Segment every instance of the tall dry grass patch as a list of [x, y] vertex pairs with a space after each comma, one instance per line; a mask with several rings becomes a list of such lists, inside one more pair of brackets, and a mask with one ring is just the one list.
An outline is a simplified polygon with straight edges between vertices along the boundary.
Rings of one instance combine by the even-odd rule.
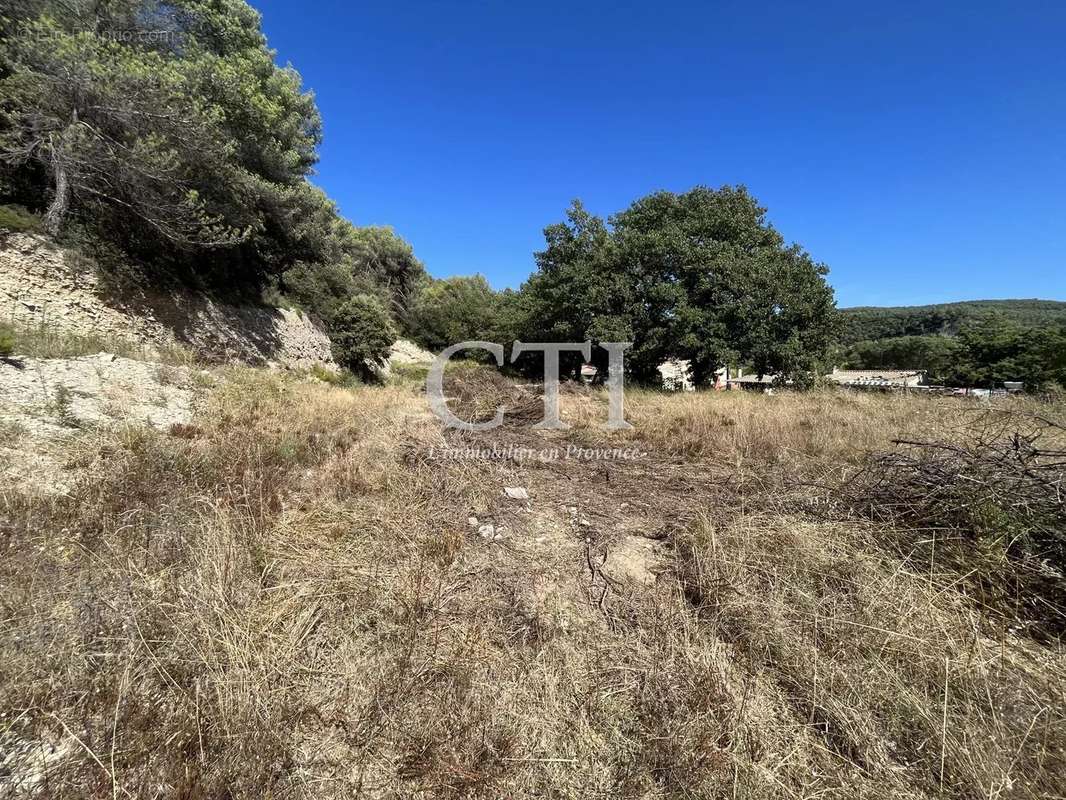
[[867, 451], [888, 446], [892, 438], [912, 432], [950, 427], [961, 412], [958, 401], [941, 402], [939, 398], [840, 392], [781, 393], [771, 396], [746, 392], [691, 393], [673, 394], [629, 391], [629, 420], [634, 426], [632, 435], [677, 456], [712, 457], [732, 463], [773, 463], [787, 460], [824, 459], [853, 461]]
[[958, 588], [955, 573], [904, 566], [886, 554], [874, 531], [838, 524], [812, 524], [809, 520], [756, 515], [737, 520], [704, 519], [678, 547], [678, 575], [686, 597], [700, 618], [756, 680], [747, 719], [737, 725], [768, 742], [767, 732], [789, 733], [779, 739], [779, 767], [794, 783], [807, 779], [859, 794], [872, 792], [882, 796], [1054, 796], [1066, 771], [1066, 665], [1058, 648], [1048, 649], [1022, 636], [1003, 635]]
[[[546, 437], [513, 424], [498, 433], [461, 436], [442, 430], [415, 387], [402, 384], [345, 389], [250, 371], [231, 372], [194, 424], [164, 433], [130, 429], [82, 442], [94, 467], [68, 498], [0, 494], [0, 618], [0, 741], [3, 790], [35, 797], [840, 797], [1045, 797], [1062, 787], [1066, 669], [1060, 644], [1038, 642], [989, 618], [954, 571], [909, 562], [885, 545], [886, 524], [777, 510], [781, 465], [801, 454], [813, 463], [860, 463], [862, 447], [880, 448], [901, 430], [955, 430], [955, 407], [876, 397], [633, 394], [628, 405], [635, 430], [611, 437], [598, 431], [607, 414], [599, 393], [581, 390], [564, 395], [574, 432]], [[611, 466], [433, 459], [429, 447], [491, 442], [496, 435], [515, 441], [641, 441], [649, 461]], [[758, 481], [705, 487], [690, 477], [718, 458], [761, 476]], [[536, 405], [514, 387], [490, 386], [528, 411]], [[518, 504], [502, 496], [504, 486], [529, 486], [532, 499]], [[459, 385], [453, 395], [472, 407], [493, 407]], [[505, 532], [501, 539], [481, 536], [469, 516]], [[666, 493], [659, 475], [689, 479]]]
[[[338, 460], [356, 461], [354, 489], [373, 493], [388, 479], [379, 445], [391, 432], [395, 449], [419, 413], [406, 419], [400, 390], [357, 394], [235, 371], [198, 423], [169, 435], [131, 428], [98, 437], [101, 466], [67, 497], [49, 499], [6, 494], [1, 501], [5, 547], [3, 593], [4, 616], [2, 706], [9, 711], [2, 734], [8, 769], [28, 788], [54, 796], [123, 793], [139, 796], [222, 796], [230, 786], [269, 788], [288, 778], [292, 732], [302, 708], [293, 678], [292, 643], [274, 629], [292, 621], [278, 618], [273, 579], [277, 528], [290, 508], [313, 503], [317, 492], [336, 492], [337, 482], [323, 483], [315, 471]], [[75, 746], [58, 770], [47, 769], [49, 751]]]

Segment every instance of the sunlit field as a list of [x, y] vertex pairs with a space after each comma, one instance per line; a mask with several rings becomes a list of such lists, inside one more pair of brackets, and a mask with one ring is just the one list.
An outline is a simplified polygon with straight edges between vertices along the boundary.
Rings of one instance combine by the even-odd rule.
[[[70, 496], [0, 494], [4, 541], [0, 678], [4, 770], [44, 796], [229, 797], [1051, 797], [1061, 792], [1066, 768], [1066, 659], [1063, 654], [1061, 473], [1040, 471], [1064, 456], [1063, 407], [1031, 401], [990, 408], [952, 400], [866, 394], [627, 393], [628, 432], [605, 433], [606, 397], [585, 387], [563, 389], [563, 417], [575, 424], [570, 432], [537, 433], [540, 398], [492, 374], [461, 370], [446, 387], [460, 412], [474, 396], [487, 410], [507, 402], [515, 417], [499, 430], [471, 435], [442, 430], [414, 380], [351, 389], [246, 370], [229, 373], [193, 424], [158, 433], [133, 428], [80, 434], [69, 458], [79, 477]], [[448, 447], [519, 445], [533, 451], [568, 445], [634, 449], [632, 459], [448, 459], [437, 456]], [[933, 462], [944, 468], [940, 514], [906, 504], [913, 484]], [[1012, 442], [1024, 468], [981, 472], [983, 450]], [[511, 500], [504, 489], [526, 488], [529, 500]]]

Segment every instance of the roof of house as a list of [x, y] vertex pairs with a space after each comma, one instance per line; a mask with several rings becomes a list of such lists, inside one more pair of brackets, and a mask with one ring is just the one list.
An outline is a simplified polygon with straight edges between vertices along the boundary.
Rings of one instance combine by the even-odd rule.
[[772, 384], [774, 381], [776, 376], [768, 374], [760, 377], [756, 373], [739, 377], [732, 377], [729, 379], [730, 383]]
[[838, 383], [895, 383], [922, 376], [922, 372], [918, 370], [838, 370], [827, 376], [831, 380]]

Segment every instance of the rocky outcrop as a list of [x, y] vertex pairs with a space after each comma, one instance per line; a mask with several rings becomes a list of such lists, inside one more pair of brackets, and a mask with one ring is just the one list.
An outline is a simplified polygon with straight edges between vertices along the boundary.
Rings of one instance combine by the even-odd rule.
[[217, 381], [210, 373], [179, 366], [172, 366], [102, 354], [69, 359], [0, 359], [0, 492], [15, 485], [46, 493], [65, 492], [79, 474], [68, 467], [71, 440], [83, 431], [138, 424], [168, 431], [189, 424], [205, 390]]
[[403, 339], [399, 339], [392, 345], [389, 361], [391, 366], [402, 365], [430, 365], [434, 360], [436, 355], [423, 349], [413, 342]]
[[23, 326], [41, 326], [78, 336], [93, 337], [104, 343], [121, 342], [161, 349], [177, 345], [185, 346], [206, 362], [239, 362], [256, 365], [274, 364], [286, 367], [308, 367], [317, 363], [334, 368], [329, 339], [318, 324], [299, 312], [265, 306], [224, 304], [199, 293], [128, 290], [116, 295], [106, 292], [93, 271], [76, 268], [75, 259], [37, 235], [9, 234], [0, 239], [0, 320]]
[[128, 359], [105, 353], [70, 359], [36, 359], [0, 360], [0, 423], [18, 424], [33, 435], [51, 435], [72, 428], [106, 425], [116, 422], [141, 424], [161, 428], [189, 422], [198, 388], [215, 383], [213, 376], [189, 368]]

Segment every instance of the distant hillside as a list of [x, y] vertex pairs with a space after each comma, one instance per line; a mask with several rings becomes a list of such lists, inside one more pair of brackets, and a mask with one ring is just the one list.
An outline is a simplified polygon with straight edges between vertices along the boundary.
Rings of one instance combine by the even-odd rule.
[[954, 336], [966, 322], [977, 319], [990, 312], [996, 312], [1025, 327], [1041, 327], [1053, 325], [1066, 325], [1066, 302], [1049, 300], [1025, 299], [1008, 300], [982, 300], [920, 306], [898, 307], [857, 307], [841, 309], [846, 325], [841, 343], [848, 345], [863, 341], [909, 336], [941, 335]]

